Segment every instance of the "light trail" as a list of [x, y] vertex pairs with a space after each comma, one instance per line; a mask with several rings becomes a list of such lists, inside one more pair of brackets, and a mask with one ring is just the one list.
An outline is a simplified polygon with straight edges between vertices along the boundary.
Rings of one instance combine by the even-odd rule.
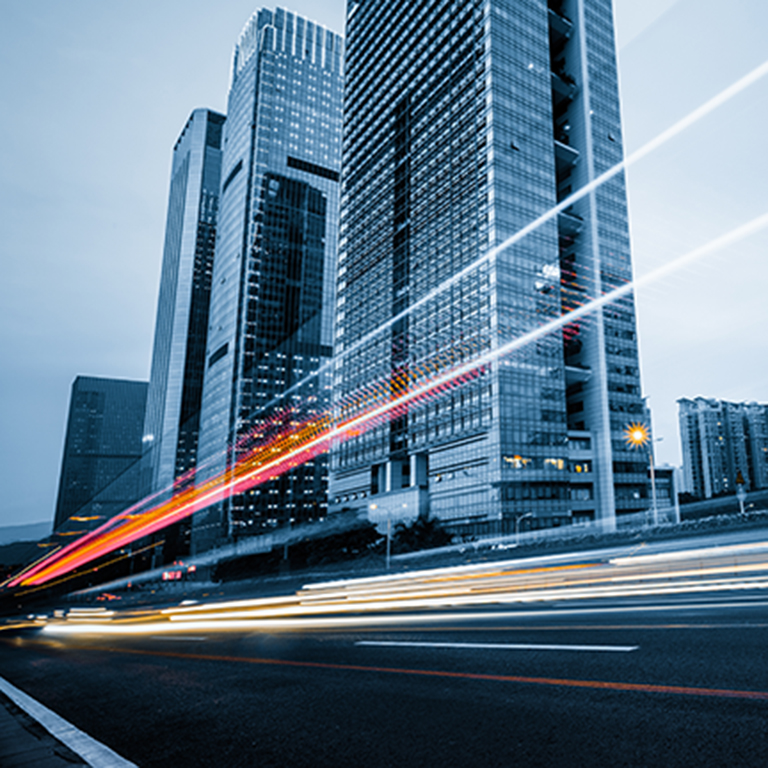
[[[154, 533], [232, 495], [273, 479], [328, 450], [331, 445], [353, 437], [405, 412], [408, 407], [483, 374], [485, 368], [501, 358], [614, 302], [641, 286], [663, 278], [708, 254], [744, 239], [768, 225], [768, 214], [764, 214], [638, 278], [465, 363], [428, 376], [426, 380], [409, 389], [407, 380], [390, 382], [388, 394], [381, 383], [373, 387], [374, 393], [390, 395], [388, 400], [373, 407], [360, 409], [359, 401], [354, 405], [361, 411], [335, 424], [330, 414], [317, 415], [307, 422], [274, 435], [230, 468], [197, 486], [181, 489], [169, 500], [145, 510], [145, 499], [79, 539], [46, 556], [2, 584], [6, 587], [41, 586], [113, 551]], [[468, 275], [627, 168], [675, 137], [750, 86], [768, 73], [766, 61], [640, 148], [434, 289], [429, 293], [340, 353], [336, 359], [349, 354]], [[363, 395], [363, 404], [372, 397], [367, 390]]]
[[768, 227], [768, 212], [634, 280], [511, 341], [415, 386], [390, 400], [336, 425], [326, 415], [259, 448], [233, 468], [195, 488], [186, 489], [169, 501], [138, 515], [121, 514], [90, 534], [60, 550], [20, 575], [5, 583], [9, 586], [40, 585], [108, 553], [162, 529], [233, 494], [239, 493], [267, 481], [329, 449], [331, 445], [357, 435], [403, 412], [405, 408], [480, 375], [486, 367], [513, 352], [614, 301], [641, 286], [667, 276], [720, 249], [734, 244]]
[[[39, 621], [8, 625], [5, 629], [34, 628], [41, 629], [47, 635], [77, 636], [96, 635], [123, 636], [152, 636], [156, 635], [184, 637], [190, 632], [205, 632], [209, 635], [225, 632], [242, 633], [274, 633], [328, 631], [372, 631], [385, 629], [391, 631], [417, 626], [421, 632], [431, 628], [437, 631], [468, 629], [472, 631], [477, 628], [457, 626], [457, 622], [488, 621], [489, 613], [424, 612], [382, 613], [367, 615], [308, 618], [191, 621], [183, 624], [147, 620], [143, 622], [94, 622], [90, 624], [76, 624]], [[499, 621], [517, 621], [521, 619], [589, 615], [625, 614], [634, 610], [626, 606], [616, 607], [597, 607], [563, 608], [504, 611], [493, 611], [492, 618]], [[696, 602], [689, 604], [644, 604], [638, 609], [644, 612], [679, 612], [687, 607], [697, 610], [721, 610], [724, 606], [722, 602], [706, 603]], [[767, 601], [727, 602], [727, 608], [767, 608]], [[503, 631], [515, 630], [530, 631], [536, 627], [526, 625], [485, 628]], [[639, 629], [648, 627], [629, 625], [625, 628]], [[749, 623], [748, 628], [760, 627], [764, 625]], [[718, 628], [723, 626], [718, 624], [710, 628]], [[662, 628], [675, 627], [679, 625], [670, 625]], [[562, 627], [549, 628], [562, 630]]]
[[[645, 563], [617, 565], [608, 560], [562, 566], [519, 568], [515, 561], [487, 564], [481, 572], [474, 566], [456, 568], [450, 579], [432, 570], [402, 574], [392, 581], [351, 580], [343, 585], [308, 585], [292, 595], [176, 606], [159, 610], [124, 611], [72, 609], [68, 614], [45, 620], [45, 634], [82, 635], [196, 635], [223, 632], [281, 632], [354, 629], [421, 624], [453, 624], [488, 619], [490, 614], [471, 612], [473, 608], [496, 606], [521, 606], [513, 611], [493, 611], [493, 619], [516, 621], [524, 617], [596, 611], [628, 611], [632, 608], [543, 608], [546, 603], [644, 597], [697, 596], [768, 589], [768, 566], [761, 541], [748, 550], [723, 555], [714, 547], [695, 569], [687, 559], [666, 564], [663, 570]], [[639, 610], [681, 610], [681, 605], [656, 607], [641, 604]], [[542, 605], [540, 609], [524, 610], [524, 605]], [[696, 602], [697, 609], [709, 606]], [[745, 604], [765, 605], [765, 601]]]
[[276, 406], [288, 395], [308, 383], [313, 377], [330, 370], [333, 363], [350, 355], [406, 317], [464, 279], [477, 269], [580, 200], [593, 192], [606, 182], [672, 140], [758, 81], [768, 73], [768, 61], [765, 61], [639, 148], [521, 229], [437, 286], [420, 299], [412, 303], [398, 314], [384, 322], [347, 348], [334, 355], [334, 360], [324, 364], [320, 369], [291, 387], [268, 404], [265, 408]]
[[713, 556], [727, 556], [747, 551], [768, 550], [768, 542], [729, 545], [725, 546], [717, 545], [711, 547], [669, 552], [664, 552], [646, 555], [633, 555], [611, 559], [611, 564], [620, 566], [629, 565], [642, 565], [660, 563], [667, 561], [686, 559], [701, 559]]

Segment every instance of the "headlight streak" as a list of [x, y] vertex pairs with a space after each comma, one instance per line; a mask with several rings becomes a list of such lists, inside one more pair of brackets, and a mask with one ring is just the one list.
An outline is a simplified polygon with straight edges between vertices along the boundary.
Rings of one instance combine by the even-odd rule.
[[160, 614], [169, 615], [197, 612], [201, 610], [213, 610], [225, 608], [235, 608], [276, 605], [283, 605], [290, 602], [294, 596], [280, 596], [280, 597], [227, 601], [221, 601], [213, 603], [199, 603], [193, 606], [182, 606], [169, 608], [161, 610]]
[[[113, 635], [139, 636], [160, 634], [198, 632], [216, 633], [223, 632], [249, 632], [264, 633], [379, 628], [480, 621], [489, 619], [488, 613], [436, 613], [432, 611], [427, 613], [414, 612], [405, 614], [374, 614], [367, 616], [345, 616], [306, 618], [275, 618], [222, 620], [201, 619], [178, 623], [150, 621], [142, 624], [95, 623], [89, 624], [47, 623], [40, 631], [52, 635]], [[598, 608], [573, 608], [526, 611], [500, 611], [492, 613], [495, 620], [513, 620], [524, 618], [569, 615], [584, 613], [625, 613], [632, 608], [611, 606]], [[692, 585], [687, 588], [641, 591], [630, 593], [635, 596], [709, 593], [725, 590], [768, 588], [768, 581], [762, 582], [720, 585]], [[642, 611], [680, 611], [679, 605], [642, 605]], [[696, 605], [696, 609], [722, 608], [722, 603]], [[730, 607], [754, 607], [755, 603], [731, 603]], [[615, 594], [599, 596], [628, 596], [624, 591]], [[539, 602], [539, 599], [517, 601], [522, 603]], [[559, 595], [556, 600], [565, 599]]]
[[[390, 385], [390, 400], [374, 407], [362, 408], [362, 412], [338, 423], [329, 416], [319, 415], [268, 441], [230, 469], [196, 487], [180, 490], [171, 500], [142, 511], [142, 502], [6, 581], [3, 587], [40, 586], [132, 542], [156, 532], [213, 504], [231, 494], [237, 494], [276, 477], [328, 450], [331, 444], [347, 439], [402, 413], [407, 407], [482, 374], [486, 367], [525, 345], [588, 315], [645, 285], [668, 275], [712, 252], [750, 236], [768, 225], [768, 214], [764, 214], [647, 274], [583, 305], [513, 340], [464, 363], [434, 375], [408, 389], [408, 382], [404, 382], [405, 391], [400, 393], [401, 386]], [[691, 126], [768, 73], [768, 62], [764, 62], [655, 138], [477, 260], [435, 289], [442, 291], [526, 236], [566, 208]], [[417, 301], [400, 315], [410, 313], [419, 305]], [[387, 328], [399, 318], [392, 318], [382, 327]], [[420, 301], [431, 300], [434, 291]]]
[[[81, 634], [127, 634], [132, 635], [228, 631], [279, 632], [453, 621], [489, 616], [470, 612], [473, 607], [603, 599], [627, 599], [638, 597], [707, 594], [726, 591], [768, 589], [768, 568], [761, 541], [752, 550], [739, 544], [739, 554], [718, 552], [718, 547], [711, 548], [709, 558], [697, 568], [691, 568], [690, 559], [680, 558], [679, 566], [660, 569], [638, 564], [633, 573], [626, 564], [620, 567], [604, 561], [581, 564], [582, 568], [562, 567], [499, 570], [499, 564], [488, 564], [481, 574], [475, 565], [463, 572], [459, 568], [450, 580], [434, 578], [434, 571], [414, 572], [385, 582], [353, 581], [341, 589], [332, 581], [329, 589], [301, 590], [293, 595], [250, 600], [218, 601], [214, 603], [179, 606], [160, 610], [122, 613], [104, 609], [71, 609], [64, 620], [50, 619], [43, 630], [48, 633]], [[520, 617], [528, 613], [495, 611], [492, 616]], [[632, 610], [631, 606], [616, 610]]]

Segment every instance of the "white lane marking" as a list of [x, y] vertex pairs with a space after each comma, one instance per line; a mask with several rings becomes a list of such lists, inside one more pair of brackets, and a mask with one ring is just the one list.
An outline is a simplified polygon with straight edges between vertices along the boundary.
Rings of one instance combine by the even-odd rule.
[[524, 650], [569, 651], [623, 652], [629, 652], [637, 650], [640, 646], [584, 645], [532, 644], [516, 644], [473, 643], [429, 642], [379, 641], [359, 641], [354, 644], [361, 646], [413, 647], [436, 648], [485, 649]]
[[138, 768], [135, 764], [123, 758], [108, 747], [97, 741], [4, 679], [0, 676], [0, 690], [18, 706], [38, 722], [52, 735], [85, 760], [87, 764], [93, 768]]

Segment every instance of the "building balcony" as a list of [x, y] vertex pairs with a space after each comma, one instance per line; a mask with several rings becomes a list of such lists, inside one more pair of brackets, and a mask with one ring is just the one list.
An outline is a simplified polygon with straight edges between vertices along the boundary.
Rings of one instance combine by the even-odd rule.
[[565, 365], [565, 375], [566, 385], [569, 386], [574, 383], [587, 381], [591, 378], [592, 372], [590, 368], [583, 366]]
[[580, 233], [584, 226], [584, 222], [582, 218], [574, 214], [562, 210], [558, 215], [557, 219], [558, 223], [558, 232], [561, 237], [565, 236], [574, 237]]
[[574, 99], [578, 91], [578, 87], [571, 77], [564, 73], [561, 75], [551, 71], [551, 85], [555, 104], [557, 105], [564, 99], [571, 101]]
[[553, 41], [558, 42], [561, 38], [566, 40], [571, 37], [573, 30], [573, 23], [566, 17], [549, 7], [549, 25]]
[[564, 173], [569, 168], [575, 166], [579, 159], [580, 154], [578, 150], [556, 139], [555, 146], [556, 172], [558, 176]]

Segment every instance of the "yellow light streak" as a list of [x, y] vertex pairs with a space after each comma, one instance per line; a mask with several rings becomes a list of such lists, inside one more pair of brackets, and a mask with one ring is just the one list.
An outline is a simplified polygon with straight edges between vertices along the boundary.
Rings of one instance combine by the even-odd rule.
[[[70, 609], [65, 619], [48, 619], [45, 632], [132, 634], [185, 632], [310, 630], [349, 626], [390, 626], [399, 623], [465, 620], [472, 608], [493, 605], [522, 605], [534, 603], [714, 593], [723, 591], [768, 589], [768, 541], [722, 547], [706, 547], [679, 552], [601, 559], [594, 556], [587, 562], [541, 565], [535, 558], [420, 571], [310, 584], [290, 595], [188, 604], [155, 610]], [[447, 611], [461, 609], [459, 616]], [[522, 616], [520, 611], [509, 616]]]

